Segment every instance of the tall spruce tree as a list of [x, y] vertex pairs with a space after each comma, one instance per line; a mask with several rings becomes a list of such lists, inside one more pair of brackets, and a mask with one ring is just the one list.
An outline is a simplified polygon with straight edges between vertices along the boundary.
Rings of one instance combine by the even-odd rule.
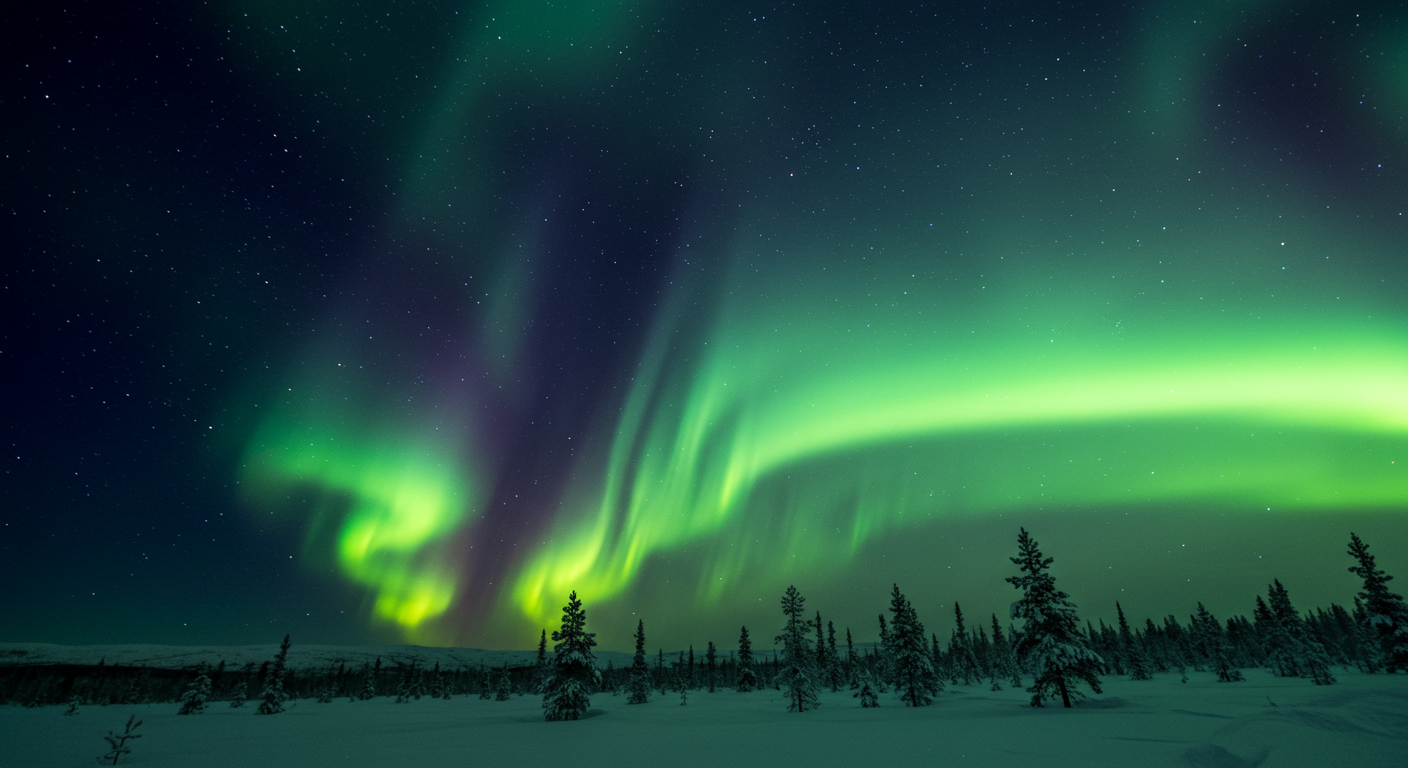
[[774, 640], [783, 644], [782, 665], [774, 681], [783, 688], [787, 697], [789, 712], [804, 712], [819, 706], [814, 655], [808, 635], [809, 625], [803, 615], [805, 598], [793, 586], [789, 586], [781, 600], [782, 610], [787, 619], [782, 631]]
[[502, 702], [511, 700], [512, 696], [512, 684], [511, 675], [507, 661], [505, 661], [498, 675], [494, 696], [495, 701]]
[[376, 694], [375, 681], [375, 676], [369, 666], [364, 670], [362, 687], [356, 695], [356, 700], [370, 700], [374, 698]]
[[600, 685], [600, 674], [596, 667], [591, 649], [595, 646], [594, 633], [585, 632], [586, 615], [574, 589], [563, 611], [562, 628], [553, 633], [555, 655], [550, 676], [544, 692], [543, 705], [546, 721], [577, 720], [588, 710], [590, 693]]
[[736, 688], [737, 692], [750, 692], [759, 688], [758, 679], [753, 667], [753, 655], [748, 631], [746, 626], [742, 626], [739, 642], [739, 648], [737, 658], [737, 673]]
[[843, 681], [842, 668], [837, 648], [835, 631], [833, 622], [827, 621], [827, 658], [826, 675], [832, 691], [837, 693]]
[[892, 617], [889, 628], [890, 657], [892, 680], [898, 697], [908, 706], [914, 707], [925, 706], [932, 703], [932, 697], [942, 689], [942, 682], [934, 670], [923, 625], [918, 619], [916, 611], [895, 584], [892, 591], [890, 606]]
[[1316, 685], [1332, 684], [1337, 681], [1331, 672], [1329, 658], [1319, 639], [1311, 634], [1290, 600], [1287, 589], [1275, 578], [1268, 590], [1270, 624], [1268, 656], [1282, 675], [1310, 677]]
[[859, 698], [862, 708], [879, 707], [878, 697], [874, 687], [872, 676], [868, 670], [862, 668], [855, 674], [858, 690], [852, 696]]
[[1011, 649], [1006, 641], [997, 616], [994, 612], [991, 618], [993, 637], [993, 651], [992, 679], [990, 685], [990, 690], [997, 691], [1002, 689], [999, 678], [1007, 678], [1016, 674], [1016, 665]]
[[638, 620], [638, 628], [635, 635], [636, 647], [629, 678], [628, 704], [639, 704], [648, 703], [650, 688], [650, 672], [645, 655], [645, 635], [643, 627], [643, 620]]
[[845, 667], [845, 673], [848, 685], [853, 690], [858, 688], [858, 682], [856, 676], [856, 663], [857, 661], [851, 631], [847, 627], [846, 632], [847, 653]]
[[955, 685], [961, 680], [964, 685], [972, 685], [977, 676], [977, 667], [972, 648], [968, 637], [963, 615], [959, 604], [956, 601], [954, 605], [956, 625], [949, 644], [949, 656], [952, 666], [952, 681]]
[[547, 679], [550, 673], [547, 657], [547, 641], [546, 628], [541, 630], [534, 672], [533, 693], [540, 694], [544, 692]]
[[1142, 641], [1132, 633], [1121, 606], [1117, 600], [1117, 610], [1119, 630], [1119, 642], [1122, 656], [1130, 675], [1131, 680], [1140, 681], [1151, 680], [1150, 662], [1144, 649]]
[[879, 629], [879, 642], [876, 648], [873, 669], [877, 684], [880, 692], [885, 692], [885, 686], [890, 680], [892, 672], [891, 657], [891, 635], [883, 612], [878, 615]]
[[284, 679], [286, 672], [287, 656], [290, 645], [290, 636], [286, 635], [281, 644], [279, 652], [275, 656], [274, 662], [266, 676], [261, 702], [256, 712], [257, 714], [266, 715], [282, 713], [284, 709], [283, 704], [286, 699], [286, 695], [284, 691]]
[[1218, 674], [1218, 682], [1236, 682], [1245, 680], [1240, 670], [1233, 665], [1231, 647], [1221, 625], [1201, 602], [1197, 602], [1198, 610], [1190, 619], [1192, 645], [1197, 663]]
[[705, 655], [705, 671], [707, 687], [707, 691], [711, 693], [716, 692], [717, 650], [713, 642], [709, 640]]
[[245, 705], [248, 695], [248, 684], [246, 680], [241, 680], [236, 687], [229, 705], [232, 708], [241, 708]]
[[1043, 706], [1044, 699], [1060, 697], [1066, 708], [1084, 697], [1074, 684], [1083, 680], [1096, 694], [1101, 693], [1098, 671], [1102, 663], [1100, 657], [1088, 645], [1079, 628], [1075, 606], [1064, 592], [1055, 588], [1054, 579], [1047, 570], [1053, 558], [1043, 557], [1035, 540], [1022, 528], [1019, 535], [1019, 556], [1011, 559], [1025, 575], [1005, 579], [1024, 594], [1015, 607], [1015, 615], [1025, 620], [1017, 651], [1034, 675], [1033, 685], [1027, 689], [1032, 695], [1031, 706]]
[[1349, 571], [1359, 576], [1363, 582], [1363, 590], [1359, 593], [1365, 625], [1369, 628], [1369, 634], [1378, 644], [1376, 658], [1381, 658], [1388, 673], [1400, 670], [1408, 671], [1408, 606], [1403, 597], [1390, 591], [1386, 584], [1394, 578], [1376, 566], [1374, 557], [1356, 534], [1352, 533], [1348, 553], [1358, 561], [1358, 565], [1349, 567]]

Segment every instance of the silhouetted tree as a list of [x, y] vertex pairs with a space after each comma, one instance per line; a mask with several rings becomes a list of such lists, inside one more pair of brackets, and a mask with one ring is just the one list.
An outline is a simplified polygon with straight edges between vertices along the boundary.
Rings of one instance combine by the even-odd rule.
[[747, 627], [743, 625], [740, 635], [737, 662], [738, 671], [737, 675], [736, 688], [737, 692], [750, 692], [758, 689], [758, 680], [753, 667], [753, 655]]
[[931, 704], [933, 695], [942, 689], [942, 681], [934, 671], [923, 626], [918, 619], [916, 610], [903, 595], [896, 584], [893, 588], [890, 605], [893, 616], [889, 628], [889, 640], [893, 682], [898, 696], [908, 706], [917, 707]]
[[650, 673], [645, 657], [645, 636], [643, 626], [643, 620], [638, 620], [638, 628], [635, 635], [636, 647], [628, 684], [629, 688], [627, 700], [627, 704], [638, 704], [649, 703]]
[[1034, 675], [1033, 685], [1027, 689], [1032, 695], [1031, 706], [1043, 706], [1043, 700], [1060, 696], [1066, 708], [1084, 696], [1073, 685], [1078, 681], [1085, 681], [1097, 695], [1101, 691], [1098, 673], [1102, 660], [1088, 645], [1079, 629], [1075, 606], [1065, 593], [1055, 588], [1054, 579], [1047, 571], [1052, 559], [1043, 557], [1036, 541], [1022, 528], [1019, 535], [1019, 556], [1011, 559], [1025, 575], [1005, 579], [1024, 594], [1015, 607], [1015, 615], [1026, 620], [1016, 651]]
[[552, 635], [556, 655], [544, 694], [543, 705], [546, 719], [550, 721], [579, 719], [588, 709], [590, 692], [600, 684], [600, 677], [591, 648], [595, 646], [594, 633], [585, 632], [586, 615], [574, 590], [563, 610], [562, 627]]
[[782, 612], [788, 617], [781, 634], [774, 640], [783, 644], [782, 668], [775, 679], [777, 683], [785, 688], [789, 712], [804, 712], [819, 706], [813, 650], [807, 635], [808, 623], [802, 616], [805, 600], [793, 586], [789, 586], [782, 599]]
[[287, 655], [290, 645], [290, 636], [286, 635], [281, 644], [279, 652], [275, 656], [274, 662], [265, 678], [265, 683], [260, 704], [257, 710], [257, 714], [266, 715], [282, 713], [284, 711], [283, 702], [287, 699], [284, 690], [284, 678], [286, 673]]
[[179, 715], [199, 714], [204, 712], [211, 693], [211, 677], [203, 664], [198, 667], [198, 676], [189, 686], [182, 696], [182, 705], [178, 712]]
[[1348, 553], [1358, 561], [1358, 565], [1349, 567], [1349, 571], [1359, 576], [1363, 581], [1363, 588], [1360, 594], [1365, 624], [1369, 627], [1371, 637], [1378, 641], [1379, 656], [1383, 659], [1388, 672], [1392, 673], [1401, 669], [1408, 672], [1408, 605], [1401, 596], [1388, 590], [1387, 583], [1394, 578], [1376, 566], [1374, 556], [1369, 553], [1368, 547], [1352, 532]]

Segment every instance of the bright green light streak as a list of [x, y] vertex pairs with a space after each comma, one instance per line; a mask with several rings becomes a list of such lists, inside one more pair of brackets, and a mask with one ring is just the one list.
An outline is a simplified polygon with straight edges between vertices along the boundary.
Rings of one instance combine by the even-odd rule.
[[[449, 608], [457, 591], [457, 567], [443, 546], [446, 537], [458, 530], [476, 504], [475, 483], [467, 474], [457, 448], [438, 439], [398, 438], [379, 433], [368, 439], [325, 426], [309, 428], [282, 420], [272, 420], [263, 426], [247, 450], [245, 478], [263, 507], [299, 488], [317, 492], [328, 514], [341, 515], [333, 546], [339, 569], [352, 580], [373, 590], [373, 615], [398, 626], [411, 636]], [[323, 526], [314, 525], [309, 548], [320, 549], [319, 532]]]
[[[514, 595], [521, 610], [537, 620], [549, 614], [551, 598], [572, 587], [603, 598], [624, 589], [649, 555], [740, 525], [736, 539], [752, 540], [759, 526], [746, 511], [760, 484], [842, 452], [881, 450], [902, 442], [1130, 424], [1147, 439], [1172, 438], [1147, 464], [1167, 471], [1150, 482], [1129, 483], [1131, 460], [1108, 456], [1114, 480], [1066, 469], [1039, 486], [1028, 478], [976, 477], [967, 505], [990, 510], [1039, 502], [1050, 506], [1173, 499], [1264, 501], [1283, 507], [1375, 505], [1408, 501], [1408, 488], [1389, 466], [1348, 470], [1309, 447], [1288, 452], [1282, 465], [1265, 465], [1252, 453], [1224, 452], [1229, 423], [1290, 433], [1297, 440], [1324, 433], [1383, 437], [1401, 444], [1408, 431], [1408, 345], [1385, 329], [1342, 328], [1314, 331], [1341, 341], [1316, 348], [1293, 332], [1276, 339], [1246, 334], [1150, 343], [1142, 354], [1120, 344], [1086, 340], [1083, 348], [1065, 353], [1040, 343], [1008, 341], [1002, 354], [983, 353], [971, 346], [934, 361], [897, 354], [884, 343], [835, 345], [830, 355], [818, 354], [798, 332], [779, 343], [762, 333], [721, 333], [685, 391], [673, 391], [646, 375], [623, 420], [602, 501], [593, 516], [563, 531], [524, 568]], [[797, 531], [782, 536], [784, 551], [799, 554], [814, 546], [802, 528], [839, 499], [853, 498], [851, 552], [873, 535], [943, 506], [881, 467], [874, 483], [853, 465], [791, 485], [794, 510], [768, 506], [758, 512], [795, 521]], [[930, 446], [903, 460], [931, 475], [938, 453]], [[1233, 468], [1230, 480], [1198, 460], [1211, 451]], [[720, 572], [737, 573], [746, 554], [716, 558]], [[1218, 427], [1191, 438], [1192, 429], [1168, 431], [1171, 424], [1200, 422]], [[1025, 486], [1028, 493], [1004, 493], [1003, 486]], [[1035, 456], [1032, 450], [1012, 448], [1013, 457]], [[654, 396], [659, 404], [649, 414], [644, 403]]]

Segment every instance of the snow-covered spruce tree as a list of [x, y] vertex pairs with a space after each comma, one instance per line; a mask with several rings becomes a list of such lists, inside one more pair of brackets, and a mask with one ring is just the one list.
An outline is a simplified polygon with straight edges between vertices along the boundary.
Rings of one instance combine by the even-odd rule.
[[290, 636], [286, 635], [265, 678], [265, 682], [261, 701], [256, 714], [267, 715], [282, 713], [284, 709], [283, 704], [286, 699], [286, 695], [284, 691], [284, 679], [286, 672], [287, 656], [290, 645]]
[[506, 660], [501, 669], [496, 682], [494, 700], [499, 702], [508, 701], [512, 698], [512, 684], [511, 677], [507, 662]]
[[994, 635], [994, 652], [997, 656], [1001, 670], [999, 674], [1003, 675], [1015, 687], [1022, 686], [1020, 666], [1017, 661], [1015, 651], [1015, 637], [1004, 632], [995, 613], [992, 616], [992, 624]]
[[992, 670], [993, 663], [992, 654], [992, 646], [983, 627], [980, 624], [970, 632], [970, 639], [976, 663], [977, 675], [980, 683], [983, 678], [990, 678], [994, 677]]
[[1377, 628], [1369, 622], [1368, 615], [1359, 597], [1355, 597], [1355, 612], [1353, 618], [1353, 626], [1356, 664], [1360, 670], [1366, 673], [1373, 674], [1383, 670], [1385, 659], [1378, 636]]
[[709, 641], [707, 645], [705, 656], [705, 673], [708, 692], [712, 693], [716, 691], [717, 650], [713, 642]]
[[645, 636], [643, 626], [643, 620], [638, 620], [638, 628], [635, 635], [636, 645], [635, 652], [629, 678], [627, 704], [641, 704], [648, 703], [651, 684], [649, 668], [645, 658]]
[[1232, 664], [1232, 648], [1219, 622], [1210, 614], [1201, 602], [1198, 602], [1198, 613], [1193, 616], [1191, 633], [1194, 639], [1193, 644], [1199, 662], [1218, 675], [1218, 682], [1232, 682], [1245, 681], [1244, 675]]
[[1011, 559], [1024, 574], [1005, 579], [1024, 594], [1015, 607], [1015, 616], [1026, 620], [1016, 652], [1026, 662], [1034, 677], [1033, 685], [1027, 689], [1032, 695], [1031, 706], [1043, 706], [1044, 699], [1060, 697], [1067, 708], [1084, 696], [1074, 685], [1082, 680], [1096, 693], [1102, 693], [1097, 673], [1102, 660], [1088, 645], [1078, 626], [1076, 608], [1065, 593], [1055, 588], [1054, 579], [1047, 570], [1053, 559], [1042, 556], [1036, 541], [1022, 528], [1019, 534], [1019, 556]]
[[837, 692], [845, 681], [843, 667], [836, 645], [836, 635], [833, 622], [827, 621], [827, 629], [828, 665], [826, 671], [827, 676], [832, 692]]
[[1006, 661], [1006, 645], [1003, 639], [1001, 628], [995, 613], [991, 615], [994, 634], [990, 654], [989, 674], [990, 678], [989, 690], [994, 692], [1002, 690], [1000, 679], [1005, 676], [1008, 671]]
[[1359, 595], [1362, 600], [1362, 609], [1371, 638], [1378, 641], [1378, 654], [1390, 674], [1399, 670], [1408, 671], [1408, 605], [1402, 596], [1388, 590], [1387, 583], [1394, 578], [1376, 566], [1374, 556], [1368, 552], [1368, 547], [1352, 532], [1348, 553], [1359, 562], [1348, 570], [1363, 579], [1363, 588]]
[[1268, 605], [1258, 602], [1258, 622], [1266, 624], [1268, 629], [1264, 636], [1267, 647], [1268, 662], [1283, 676], [1295, 676], [1310, 677], [1317, 685], [1331, 684], [1336, 681], [1330, 670], [1329, 658], [1318, 638], [1311, 636], [1289, 597], [1288, 592], [1278, 579], [1274, 579], [1268, 590]]
[[1300, 671], [1296, 664], [1296, 656], [1291, 646], [1293, 641], [1274, 612], [1262, 597], [1258, 594], [1253, 614], [1256, 632], [1260, 642], [1266, 668], [1274, 674], [1281, 677], [1298, 676]]
[[1292, 656], [1291, 664], [1301, 677], [1310, 677], [1316, 685], [1334, 684], [1336, 680], [1330, 670], [1330, 660], [1319, 638], [1313, 635], [1294, 607], [1285, 588], [1278, 579], [1274, 579], [1268, 593], [1271, 612], [1275, 619], [1275, 624], [1289, 639], [1279, 651]]
[[933, 695], [942, 690], [943, 683], [934, 670], [924, 627], [917, 617], [917, 612], [894, 584], [889, 608], [893, 615], [889, 628], [890, 659], [892, 679], [896, 694], [907, 706], [916, 707], [931, 704]]
[[746, 625], [741, 627], [737, 660], [737, 678], [735, 687], [738, 692], [750, 692], [759, 688], [757, 676], [753, 668], [753, 655], [751, 649], [751, 643]]
[[887, 684], [890, 680], [892, 671], [891, 660], [891, 635], [884, 616], [883, 612], [878, 615], [879, 627], [879, 642], [875, 650], [875, 658], [872, 670], [873, 677], [880, 692], [885, 692]]
[[600, 674], [596, 668], [591, 648], [595, 646], [594, 633], [585, 632], [586, 616], [576, 592], [572, 591], [564, 608], [561, 629], [552, 633], [555, 655], [543, 697], [543, 707], [547, 721], [578, 720], [588, 709], [590, 692], [600, 685]]
[[450, 687], [446, 675], [440, 668], [439, 662], [437, 660], [433, 672], [433, 682], [431, 694], [432, 698], [447, 700], [451, 699]]
[[862, 708], [879, 707], [878, 698], [871, 675], [868, 670], [861, 668], [855, 673], [858, 689], [852, 696], [859, 698]]
[[375, 686], [375, 678], [369, 665], [364, 669], [362, 686], [355, 696], [355, 699], [363, 701], [370, 700], [375, 697], [376, 693]]
[[550, 671], [546, 653], [547, 649], [547, 638], [545, 627], [541, 632], [534, 672], [532, 687], [532, 693], [541, 694], [545, 691], [545, 687]]
[[1305, 654], [1303, 667], [1316, 685], [1324, 685], [1333, 684], [1338, 681], [1331, 671], [1332, 662], [1322, 642], [1318, 639], [1307, 635], [1303, 645]]
[[814, 654], [808, 636], [809, 624], [803, 617], [804, 598], [793, 586], [789, 586], [781, 600], [782, 612], [788, 617], [781, 633], [774, 640], [783, 644], [783, 658], [775, 682], [783, 688], [788, 701], [788, 712], [804, 712], [819, 706]]
[[495, 694], [496, 684], [492, 672], [486, 668], [482, 668], [483, 673], [478, 697], [482, 700], [488, 700], [493, 698]]
[[199, 714], [204, 712], [211, 693], [211, 680], [207, 668], [202, 664], [197, 667], [198, 676], [187, 688], [181, 697], [182, 705], [178, 711], [179, 715]]
[[853, 690], [857, 689], [859, 685], [856, 675], [857, 660], [854, 648], [854, 644], [850, 630], [847, 627], [846, 632], [847, 653], [845, 663], [845, 677], [848, 687]]
[[1152, 676], [1149, 659], [1144, 649], [1144, 643], [1131, 631], [1119, 601], [1116, 602], [1119, 628], [1119, 639], [1121, 654], [1123, 658], [1131, 680], [1140, 681], [1151, 680]]
[[960, 605], [955, 601], [955, 613], [956, 625], [949, 643], [949, 656], [952, 661], [952, 680], [956, 685], [961, 680], [964, 685], [971, 685], [977, 678], [976, 660], [968, 636]]
[[232, 708], [240, 708], [245, 705], [248, 695], [248, 682], [242, 679], [235, 688], [229, 706]]

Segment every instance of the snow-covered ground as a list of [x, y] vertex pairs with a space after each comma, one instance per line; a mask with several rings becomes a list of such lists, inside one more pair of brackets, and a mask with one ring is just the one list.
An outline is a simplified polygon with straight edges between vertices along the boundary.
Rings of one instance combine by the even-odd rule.
[[985, 686], [951, 687], [930, 708], [906, 709], [887, 693], [879, 709], [861, 709], [849, 693], [823, 694], [820, 710], [789, 715], [778, 692], [691, 692], [687, 706], [679, 706], [679, 694], [656, 695], [649, 704], [627, 706], [623, 696], [595, 695], [588, 718], [574, 722], [544, 722], [538, 698], [527, 696], [500, 703], [471, 696], [396, 704], [386, 697], [367, 702], [301, 700], [280, 716], [256, 716], [253, 703], [240, 710], [215, 701], [205, 715], [177, 716], [177, 704], [83, 707], [76, 716], [63, 716], [64, 707], [0, 707], [0, 765], [21, 768], [89, 766], [106, 748], [102, 735], [121, 728], [131, 713], [143, 721], [132, 751], [119, 765], [171, 768], [322, 768], [326, 766], [721, 766], [939, 766], [1178, 766], [1186, 768], [1297, 767], [1408, 767], [1408, 678], [1337, 670], [1339, 684], [1324, 687], [1248, 669], [1248, 682], [1227, 684], [1195, 672], [1186, 685], [1173, 675], [1142, 683], [1107, 677], [1105, 692], [1074, 709], [1031, 709], [1022, 690], [987, 691]]

